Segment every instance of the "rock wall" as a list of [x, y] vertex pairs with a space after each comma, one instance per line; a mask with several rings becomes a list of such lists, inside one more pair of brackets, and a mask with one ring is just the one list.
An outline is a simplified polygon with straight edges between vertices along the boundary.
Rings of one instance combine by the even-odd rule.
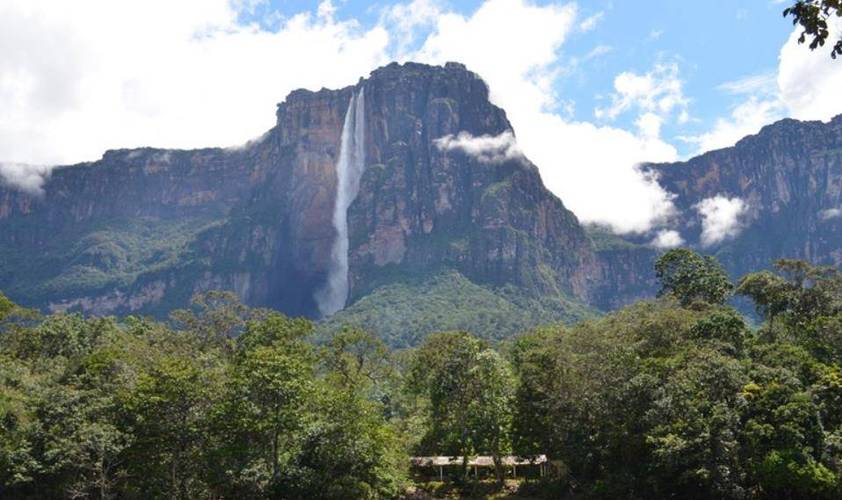
[[459, 63], [438, 67], [409, 63], [380, 68], [354, 86], [338, 90], [294, 91], [277, 108], [277, 125], [258, 140], [239, 148], [184, 151], [149, 149], [109, 151], [99, 161], [55, 169], [39, 197], [0, 186], [0, 287], [24, 304], [55, 309], [78, 309], [99, 314], [117, 312], [161, 312], [186, 303], [194, 292], [212, 288], [235, 289], [249, 304], [274, 307], [290, 314], [317, 315], [312, 293], [324, 284], [335, 234], [331, 221], [337, 183], [335, 170], [343, 120], [352, 92], [365, 88], [366, 163], [359, 194], [349, 210], [351, 302], [389, 281], [418, 278], [445, 268], [455, 268], [474, 281], [494, 286], [516, 286], [532, 294], [557, 294], [588, 301], [600, 272], [588, 237], [573, 214], [543, 186], [535, 166], [518, 153], [490, 160], [462, 150], [441, 148], [440, 138], [462, 134], [475, 138], [514, 134], [503, 110], [489, 103], [486, 83]]

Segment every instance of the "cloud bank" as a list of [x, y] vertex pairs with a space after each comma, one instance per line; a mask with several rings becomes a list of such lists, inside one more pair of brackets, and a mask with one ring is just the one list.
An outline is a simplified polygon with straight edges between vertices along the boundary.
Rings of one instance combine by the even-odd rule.
[[683, 245], [684, 241], [679, 232], [675, 230], [660, 230], [650, 244], [655, 247], [661, 249], [668, 249], [677, 247]]
[[747, 206], [739, 197], [729, 198], [721, 195], [705, 199], [694, 206], [702, 219], [702, 225], [701, 242], [703, 246], [710, 246], [737, 236], [743, 228], [739, 217], [745, 212]]
[[0, 2], [0, 140], [0, 160], [19, 163], [64, 164], [98, 159], [106, 149], [145, 146], [185, 148], [242, 144], [273, 126], [275, 104], [296, 88], [338, 87], [347, 85], [388, 60], [386, 49], [390, 37], [380, 25], [364, 31], [356, 21], [337, 20], [328, 1], [315, 12], [304, 12], [282, 20], [277, 32], [238, 23], [239, 8], [248, 8], [247, 2], [231, 3], [227, 0], [205, 0], [116, 2], [109, 0], [87, 0], [83, 2], [28, 0], [24, 2]]
[[461, 151], [483, 163], [501, 163], [505, 161], [523, 157], [511, 132], [506, 131], [496, 136], [485, 135], [476, 137], [467, 132], [461, 132], [455, 136], [450, 134], [434, 140], [436, 147], [443, 151]]
[[0, 162], [0, 184], [8, 186], [33, 195], [43, 195], [43, 184], [50, 175], [51, 167], [14, 163], [6, 163]]
[[842, 208], [832, 208], [823, 210], [819, 214], [820, 220], [828, 220], [838, 218], [842, 218]]

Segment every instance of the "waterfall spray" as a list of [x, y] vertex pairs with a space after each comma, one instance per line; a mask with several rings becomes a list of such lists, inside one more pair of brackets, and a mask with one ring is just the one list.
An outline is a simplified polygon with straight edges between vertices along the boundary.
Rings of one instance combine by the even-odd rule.
[[322, 316], [328, 316], [344, 308], [349, 294], [348, 263], [349, 240], [347, 215], [348, 209], [358, 194], [360, 180], [365, 167], [364, 133], [365, 129], [365, 112], [364, 89], [360, 89], [359, 93], [352, 96], [344, 120], [342, 132], [339, 157], [336, 165], [337, 187], [333, 218], [333, 224], [336, 231], [336, 238], [333, 244], [327, 282], [323, 288], [316, 292], [315, 297]]

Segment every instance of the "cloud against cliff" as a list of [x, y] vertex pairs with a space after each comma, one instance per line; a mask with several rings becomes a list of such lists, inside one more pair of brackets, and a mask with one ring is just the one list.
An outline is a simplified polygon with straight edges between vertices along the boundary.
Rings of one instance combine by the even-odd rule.
[[39, 195], [43, 194], [43, 184], [50, 173], [51, 167], [14, 163], [6, 163], [0, 162], [0, 184], [6, 185], [33, 195]]
[[487, 0], [469, 15], [453, 12], [436, 0], [415, 0], [385, 8], [375, 24], [365, 29], [356, 19], [337, 20], [334, 4], [323, 1], [318, 8], [278, 20], [270, 30], [263, 24], [244, 25], [238, 21], [241, 11], [254, 11], [265, 4], [257, 0], [205, 0], [121, 2], [106, 0], [63, 2], [34, 0], [0, 4], [0, 139], [0, 159], [28, 163], [57, 164], [97, 159], [106, 148], [149, 146], [182, 148], [237, 145], [261, 134], [274, 124], [273, 106], [295, 88], [342, 87], [394, 57], [436, 63], [459, 60], [478, 73], [490, 84], [492, 100], [506, 110], [518, 134], [519, 147], [540, 168], [545, 184], [585, 221], [606, 223], [620, 232], [647, 230], [671, 212], [670, 196], [635, 167], [638, 162], [676, 160], [676, 150], [659, 137], [663, 115], [640, 116], [636, 129], [627, 130], [612, 125], [570, 121], [563, 110], [571, 104], [554, 93], [565, 63], [559, 50], [570, 34], [599, 27], [600, 16], [579, 17], [575, 3], [552, 2], [539, 4], [524, 0]]
[[703, 246], [710, 246], [738, 235], [743, 228], [741, 217], [747, 208], [746, 204], [738, 197], [728, 198], [721, 195], [705, 199], [694, 206], [702, 219], [702, 225], [701, 242]]
[[495, 136], [488, 135], [474, 136], [467, 132], [462, 132], [456, 135], [450, 134], [434, 140], [434, 144], [442, 151], [460, 151], [474, 158], [483, 163], [500, 163], [505, 161], [523, 157], [521, 152], [512, 133], [507, 131]]
[[826, 209], [819, 212], [819, 216], [821, 220], [828, 220], [838, 218], [842, 218], [842, 208], [829, 208], [831, 209]]
[[[457, 13], [442, 0], [411, 0], [367, 13], [375, 22], [365, 27], [356, 19], [340, 19], [332, 2], [285, 17], [279, 14], [270, 22], [241, 23], [241, 15], [270, 5], [262, 0], [150, 0], [142, 2], [26, 0], [0, 2], [0, 160], [51, 165], [96, 159], [108, 148], [144, 146], [174, 147], [231, 146], [258, 136], [274, 124], [274, 105], [295, 88], [338, 88], [352, 83], [393, 58], [435, 63], [458, 59], [489, 82], [492, 100], [505, 109], [518, 135], [518, 146], [539, 168], [546, 185], [586, 222], [606, 223], [619, 232], [655, 230], [673, 211], [670, 195], [635, 166], [642, 161], [676, 161], [679, 151], [661, 136], [666, 124], [689, 119], [687, 99], [682, 90], [681, 60], [659, 59], [658, 64], [616, 72], [612, 89], [593, 120], [572, 120], [570, 96], [560, 96], [563, 74], [573, 62], [561, 52], [570, 35], [598, 31], [611, 21], [611, 9], [589, 16], [581, 15], [576, 5], [562, 1], [486, 0], [469, 14]], [[703, 149], [728, 145], [780, 114], [823, 119], [842, 111], [839, 89], [842, 65], [830, 62], [826, 52], [811, 53], [791, 38], [781, 52], [774, 96], [755, 92], [762, 83], [747, 81], [721, 90], [739, 95], [740, 102], [708, 132], [687, 138]], [[625, 127], [611, 118], [625, 114], [632, 118]], [[610, 49], [601, 44], [593, 52], [594, 56]]]
[[489, 84], [492, 101], [505, 109], [518, 135], [518, 144], [526, 156], [539, 167], [544, 183], [583, 221], [606, 224], [618, 232], [647, 231], [674, 211], [670, 196], [652, 179], [638, 169], [636, 164], [646, 161], [670, 161], [678, 158], [677, 150], [656, 135], [657, 123], [648, 118], [641, 121], [639, 130], [626, 130], [617, 127], [569, 120], [563, 111], [564, 102], [553, 92], [564, 62], [559, 51], [568, 36], [579, 28], [576, 5], [554, 3], [539, 5], [519, 0], [489, 0], [469, 16], [453, 13], [442, 14], [433, 23], [430, 33], [419, 50], [403, 57], [439, 64], [452, 60], [463, 62]]
[[678, 231], [674, 230], [660, 230], [650, 244], [655, 247], [661, 249], [668, 249], [677, 247], [684, 244], [684, 240]]
[[745, 136], [756, 133], [764, 126], [774, 122], [784, 116], [785, 107], [782, 101], [774, 97], [770, 98], [765, 98], [754, 95], [750, 95], [745, 101], [734, 107], [728, 117], [717, 119], [713, 128], [709, 131], [697, 136], [685, 136], [680, 139], [697, 145], [697, 152], [701, 153], [713, 150], [732, 146]]

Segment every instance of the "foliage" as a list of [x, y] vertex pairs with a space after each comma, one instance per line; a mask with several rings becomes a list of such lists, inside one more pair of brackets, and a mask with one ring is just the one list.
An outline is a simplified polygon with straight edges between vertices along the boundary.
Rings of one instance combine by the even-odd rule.
[[[793, 25], [801, 25], [802, 31], [797, 41], [802, 44], [810, 39], [809, 46], [811, 50], [824, 46], [830, 35], [830, 29], [827, 21], [832, 17], [842, 17], [842, 0], [798, 0], [795, 4], [784, 9], [783, 17], [792, 17]], [[838, 55], [842, 55], [842, 39], [838, 39], [831, 48], [831, 57], [835, 59]]]
[[23, 297], [34, 303], [47, 303], [58, 297], [81, 297], [95, 295], [103, 290], [141, 285], [142, 276], [152, 277], [164, 270], [177, 268], [190, 260], [191, 246], [201, 233], [216, 223], [209, 217], [190, 217], [175, 219], [143, 217], [138, 218], [103, 220], [74, 227], [74, 231], [58, 231], [39, 245], [5, 252], [0, 249], [0, 286], [16, 297]]
[[[142, 318], [84, 318], [78, 315], [53, 314], [37, 321], [11, 324], [0, 340], [0, 498], [33, 498], [390, 498], [396, 496], [405, 482], [405, 460], [396, 425], [388, 420], [381, 401], [355, 386], [362, 384], [360, 376], [339, 387], [333, 383], [347, 375], [336, 363], [322, 359], [308, 338], [314, 329], [310, 321], [288, 318], [274, 312], [248, 309], [227, 294], [211, 293], [196, 298], [194, 310], [174, 313], [175, 327]], [[345, 344], [337, 341], [337, 357], [344, 357]]]
[[720, 264], [711, 256], [704, 257], [688, 249], [679, 248], [668, 251], [657, 260], [655, 267], [656, 275], [661, 283], [660, 295], [670, 294], [676, 297], [682, 305], [687, 306], [696, 301], [712, 304], [723, 304], [734, 288]]
[[463, 332], [433, 334], [415, 351], [407, 382], [408, 390], [430, 399], [427, 430], [421, 448], [429, 454], [443, 454], [463, 457], [462, 477], [467, 477], [467, 456], [485, 453], [494, 457], [498, 482], [502, 482], [500, 457], [510, 450], [510, 434], [512, 415], [513, 381], [508, 364], [502, 357], [477, 338]]
[[538, 325], [561, 321], [572, 322], [595, 316], [593, 311], [566, 297], [552, 295], [532, 297], [515, 287], [495, 288], [475, 283], [456, 271], [447, 270], [420, 281], [411, 280], [381, 286], [317, 326], [321, 337], [330, 336], [348, 324], [374, 333], [394, 349], [417, 346], [427, 334], [445, 331], [468, 331], [482, 338], [493, 341], [501, 340]]
[[[215, 292], [196, 297], [190, 309], [173, 312], [169, 325], [144, 318], [88, 318], [71, 314], [33, 315], [0, 297], [0, 494], [5, 498], [396, 498], [408, 491], [408, 455], [493, 456], [499, 494], [507, 472], [501, 457], [547, 455], [553, 462], [549, 476], [528, 486], [528, 495], [552, 498], [639, 498], [828, 499], [842, 496], [842, 279], [837, 271], [791, 260], [778, 261], [774, 272], [753, 273], [740, 280], [737, 292], [753, 300], [764, 322], [754, 329], [725, 301], [731, 287], [716, 261], [687, 251], [667, 252], [658, 264], [665, 293], [656, 300], [640, 302], [611, 314], [572, 325], [548, 324], [496, 345], [464, 331], [431, 334], [413, 350], [390, 351], [383, 339], [356, 327], [343, 326], [316, 344], [312, 322], [242, 305], [230, 294]], [[452, 494], [492, 493], [474, 482], [463, 459], [456, 481], [446, 488]]]
[[698, 296], [696, 282], [710, 261], [683, 252], [671, 262], [694, 263], [689, 272], [672, 272], [681, 266], [670, 266], [668, 294], [657, 302], [638, 304], [597, 321], [571, 327], [543, 328], [516, 340], [510, 351], [518, 381], [514, 433], [515, 451], [523, 454], [546, 452], [564, 461], [568, 472], [556, 480], [566, 491], [587, 497], [660, 498], [834, 498], [840, 496], [840, 411], [839, 314], [842, 295], [838, 273], [797, 261], [781, 261], [776, 266], [780, 275], [769, 273], [752, 274], [742, 279], [738, 291], [752, 298], [767, 321], [756, 331], [750, 331], [738, 313], [718, 300], [681, 300]]

